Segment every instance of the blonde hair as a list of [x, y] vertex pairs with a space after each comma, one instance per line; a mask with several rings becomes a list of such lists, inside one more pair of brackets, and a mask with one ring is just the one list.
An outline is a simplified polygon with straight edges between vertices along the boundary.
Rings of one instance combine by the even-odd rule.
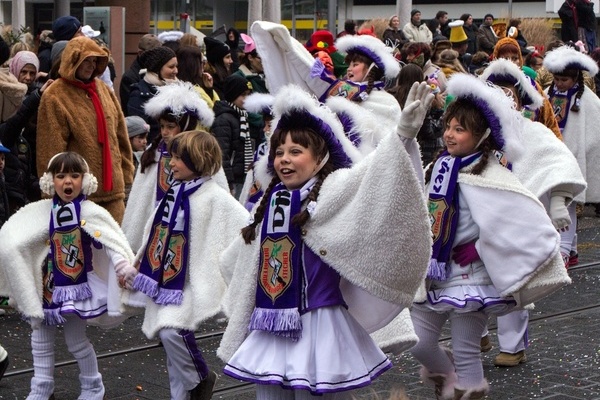
[[208, 132], [200, 130], [182, 132], [173, 137], [168, 146], [169, 152], [178, 156], [184, 160], [188, 160], [195, 166], [194, 171], [200, 176], [211, 176], [216, 174], [222, 166], [222, 155], [220, 147], [216, 139]]

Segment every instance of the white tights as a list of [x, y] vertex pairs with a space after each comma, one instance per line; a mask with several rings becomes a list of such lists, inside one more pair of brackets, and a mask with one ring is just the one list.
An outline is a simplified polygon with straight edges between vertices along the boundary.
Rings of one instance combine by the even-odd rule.
[[[69, 351], [77, 361], [80, 372], [79, 377], [81, 388], [79, 399], [92, 400], [103, 400], [105, 390], [99, 370], [95, 350], [86, 335], [86, 321], [76, 316], [68, 316], [64, 325], [65, 340]], [[42, 323], [39, 327], [33, 330], [31, 340], [34, 369], [34, 375], [31, 381], [31, 391], [26, 400], [48, 400], [54, 391], [54, 367], [55, 359], [54, 350], [56, 330], [56, 326], [49, 326]]]
[[[418, 344], [410, 350], [413, 355], [430, 373], [447, 375], [455, 371], [458, 377], [458, 385], [463, 388], [480, 387], [484, 381], [483, 368], [480, 356], [480, 339], [486, 326], [487, 316], [482, 312], [457, 313], [453, 312], [439, 313], [412, 308], [411, 313], [412, 322], [419, 340]], [[443, 325], [449, 318], [451, 325], [453, 363], [438, 343]]]
[[328, 393], [317, 396], [312, 396], [308, 390], [293, 390], [285, 389], [278, 385], [258, 384], [256, 387], [256, 400], [313, 400], [317, 399], [322, 400], [340, 400], [349, 398], [351, 395], [351, 391], [336, 393]]

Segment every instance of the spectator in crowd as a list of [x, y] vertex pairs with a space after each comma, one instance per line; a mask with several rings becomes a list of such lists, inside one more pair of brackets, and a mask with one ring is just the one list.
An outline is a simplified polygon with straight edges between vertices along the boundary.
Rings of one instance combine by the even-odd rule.
[[232, 66], [233, 62], [232, 49], [226, 44], [216, 39], [206, 36], [204, 40], [207, 62], [204, 69], [212, 75], [213, 81], [213, 87], [221, 99], [224, 98], [223, 85], [224, 80], [234, 72]]
[[422, 69], [425, 79], [435, 81], [435, 86], [440, 89], [440, 93], [443, 94], [446, 90], [447, 80], [445, 75], [441, 68], [432, 62], [431, 59], [432, 52], [430, 46], [424, 43], [412, 42], [402, 48], [402, 60], [407, 63], [414, 63]]
[[40, 33], [39, 40], [39, 46], [37, 52], [37, 58], [38, 56], [40, 66], [39, 71], [41, 72], [48, 73], [50, 70], [52, 65], [51, 60], [51, 48], [55, 41], [51, 35], [52, 31], [50, 30], [44, 30]]
[[527, 55], [524, 60], [524, 64], [532, 69], [537, 72], [539, 70], [543, 67], [543, 56], [536, 50]]
[[119, 224], [124, 212], [125, 185], [132, 184], [134, 170], [130, 145], [127, 133], [125, 121], [115, 94], [101, 81], [97, 78], [108, 65], [108, 51], [99, 47], [93, 40], [85, 37], [76, 37], [68, 42], [62, 55], [59, 73], [62, 78], [55, 82], [45, 91], [40, 103], [38, 119], [37, 142], [45, 145], [37, 147], [37, 164], [38, 174], [45, 172], [51, 156], [66, 151], [74, 151], [82, 155], [89, 164], [90, 172], [98, 178], [98, 191], [90, 196], [90, 200], [107, 209]]
[[141, 54], [145, 51], [161, 46], [161, 44], [157, 37], [153, 34], [146, 34], [141, 37], [138, 43], [138, 50], [137, 55], [127, 71], [123, 75], [120, 83], [119, 90], [122, 111], [126, 117], [128, 113], [127, 107], [131, 90], [132, 90], [132, 85], [136, 83], [141, 79], [140, 74], [140, 70], [142, 69], [140, 59]]
[[521, 23], [522, 23], [520, 19], [510, 19], [508, 29], [507, 36], [512, 38], [516, 40], [520, 47], [521, 53], [524, 57], [531, 52], [527, 47], [527, 41], [523, 35], [521, 29]]
[[262, 93], [268, 93], [265, 80], [264, 72], [260, 55], [257, 53], [256, 46], [253, 39], [249, 36], [242, 33], [240, 35], [244, 45], [243, 51], [240, 57], [240, 68], [233, 74], [235, 74], [245, 77], [252, 84], [253, 92]]
[[55, 42], [66, 40], [66, 41], [70, 40], [75, 37], [83, 36], [81, 29], [81, 24], [79, 20], [75, 17], [71, 16], [63, 16], [58, 18], [53, 22], [52, 27], [52, 32]]
[[441, 33], [439, 21], [435, 19], [431, 19], [426, 22], [426, 24], [428, 28], [432, 34], [432, 44], [434, 44], [441, 40], [445, 40], [449, 39]]
[[478, 30], [477, 37], [477, 41], [478, 49], [492, 55], [494, 47], [498, 40], [498, 37], [495, 32], [492, 26], [494, 19], [493, 14], [486, 14], [484, 17], [484, 21]]
[[594, 3], [590, 0], [565, 0], [557, 12], [561, 20], [561, 40], [564, 42], [576, 42], [580, 40], [585, 44], [586, 50], [589, 54], [596, 48], [596, 38], [597, 22], [594, 10]]
[[400, 21], [398, 15], [394, 15], [390, 18], [388, 26], [383, 33], [383, 40], [387, 47], [392, 47], [394, 55], [398, 54], [404, 44], [408, 43], [408, 40], [400, 27]]
[[[204, 71], [204, 56], [198, 46], [183, 46], [177, 51], [178, 67], [178, 79], [185, 82], [189, 82], [193, 84], [194, 88], [211, 109], [214, 107], [214, 102], [221, 100], [213, 87], [213, 79], [212, 75]], [[211, 127], [204, 127], [208, 129]]]
[[412, 42], [423, 42], [429, 44], [432, 42], [432, 34], [426, 24], [422, 23], [421, 18], [421, 12], [414, 8], [411, 12], [411, 20], [404, 26], [403, 31], [407, 39]]
[[318, 30], [313, 33], [308, 41], [306, 42], [305, 47], [313, 56], [322, 59], [324, 53], [331, 59], [333, 75], [337, 77], [343, 77], [346, 73], [348, 66], [345, 61], [345, 56], [337, 50], [335, 46], [332, 33], [326, 30]]
[[441, 10], [436, 13], [436, 15], [434, 19], [437, 20], [440, 26], [440, 33], [447, 38], [449, 37], [450, 33], [450, 27], [448, 26], [449, 20], [448, 16], [448, 12]]
[[471, 14], [466, 13], [461, 15], [460, 19], [464, 21], [463, 29], [468, 38], [467, 53], [471, 54], [475, 54], [478, 50], [477, 43], [477, 34], [478, 28], [473, 22], [473, 18]]
[[[0, 67], [0, 122], [4, 121], [14, 114], [19, 107], [27, 91], [27, 85], [20, 83], [16, 77], [10, 73], [9, 68], [5, 67]], [[0, 37], [0, 65], [4, 65], [9, 58], [10, 54], [10, 49], [6, 42]]]
[[452, 49], [448, 49], [441, 52], [437, 65], [442, 69], [447, 78], [456, 73], [467, 73], [462, 64], [459, 59], [459, 53]]
[[200, 47], [201, 43], [198, 37], [191, 33], [184, 33], [179, 42], [181, 47], [187, 46], [191, 46]]
[[145, 150], [147, 145], [147, 138], [150, 128], [150, 127], [140, 116], [130, 116], [125, 118], [126, 121], [127, 131], [131, 146], [133, 155], [132, 161], [134, 164], [135, 171], [137, 171], [141, 156]]
[[431, 57], [432, 63], [436, 64], [437, 66], [440, 56], [441, 52], [447, 49], [452, 49], [452, 43], [448, 40], [442, 40], [435, 42], [435, 43], [432, 47], [432, 53]]
[[349, 35], [355, 35], [357, 31], [357, 24], [355, 20], [349, 19], [351, 20], [346, 20], [344, 24], [344, 30], [337, 35], [337, 38], [344, 37], [342, 36]]
[[168, 47], [160, 46], [146, 51], [141, 54], [140, 59], [142, 68], [146, 68], [146, 72], [142, 79], [132, 86], [127, 106], [128, 110], [128, 116], [135, 115], [142, 117], [151, 127], [148, 140], [151, 141], [158, 136], [160, 129], [157, 121], [152, 118], [145, 113], [144, 106], [148, 100], [156, 94], [157, 88], [172, 82], [177, 81], [178, 65], [176, 55], [173, 50]]
[[[11, 214], [10, 209], [7, 190], [7, 186], [5, 180], [4, 172], [5, 164], [5, 155], [11, 153], [10, 149], [4, 146], [0, 142], [0, 227], [7, 221]], [[0, 379], [4, 372], [2, 369], [4, 363], [0, 363]], [[2, 354], [4, 349], [0, 345], [0, 355], [5, 355]]]
[[461, 19], [449, 23], [450, 31], [450, 35], [449, 39], [452, 45], [452, 49], [456, 51], [459, 55], [459, 59], [465, 70], [468, 70], [468, 67], [471, 61], [472, 55], [467, 53], [468, 43], [468, 38], [463, 28], [464, 23]]
[[239, 55], [241, 51], [240, 46], [240, 32], [233, 27], [228, 29], [226, 36], [225, 44], [231, 49], [231, 56], [233, 63], [231, 64], [231, 68], [232, 72], [236, 72], [239, 67], [240, 63], [239, 59]]

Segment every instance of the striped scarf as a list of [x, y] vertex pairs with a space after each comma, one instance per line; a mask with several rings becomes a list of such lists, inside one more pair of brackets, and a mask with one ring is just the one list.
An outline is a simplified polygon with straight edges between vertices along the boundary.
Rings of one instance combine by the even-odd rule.
[[254, 159], [254, 151], [247, 121], [248, 115], [247, 111], [240, 108], [229, 102], [228, 104], [235, 110], [239, 117], [240, 123], [240, 136], [244, 141], [244, 172], [248, 171]]

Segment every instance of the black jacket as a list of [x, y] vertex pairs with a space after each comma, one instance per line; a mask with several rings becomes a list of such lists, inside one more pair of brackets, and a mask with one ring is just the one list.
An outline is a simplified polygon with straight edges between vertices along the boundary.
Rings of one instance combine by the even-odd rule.
[[133, 84], [137, 83], [141, 80], [139, 73], [141, 66], [137, 57], [133, 62], [130, 67], [123, 75], [120, 84], [119, 91], [121, 106], [124, 116], [128, 116], [128, 103]]
[[160, 134], [160, 126], [158, 121], [145, 114], [144, 107], [145, 103], [156, 94], [158, 90], [155, 85], [149, 83], [143, 79], [142, 79], [132, 85], [127, 104], [127, 116], [138, 116], [145, 120], [150, 126], [150, 130], [148, 136], [148, 142], [151, 143], [153, 139]]
[[[243, 184], [245, 180], [246, 172], [244, 168], [244, 141], [240, 136], [240, 121], [237, 112], [225, 101], [217, 101], [214, 106], [215, 118], [212, 126], [211, 131], [219, 143], [222, 153], [223, 168], [230, 187], [234, 184]], [[253, 151], [261, 141], [261, 130], [250, 127], [250, 134], [253, 144]]]

